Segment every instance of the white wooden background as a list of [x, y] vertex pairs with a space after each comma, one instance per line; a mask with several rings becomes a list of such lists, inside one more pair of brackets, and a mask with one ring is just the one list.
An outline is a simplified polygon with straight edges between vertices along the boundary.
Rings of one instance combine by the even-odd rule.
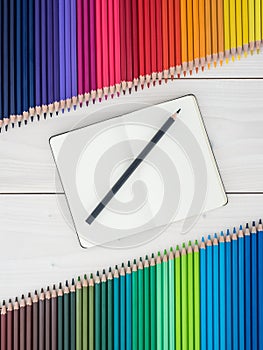
[[[20, 130], [16, 128], [0, 135], [0, 240], [1, 244], [0, 263], [0, 299], [16, 296], [84, 273], [88, 273], [106, 267], [165, 248], [185, 240], [197, 238], [204, 234], [213, 233], [261, 217], [263, 213], [263, 54], [260, 54], [198, 75], [191, 78], [178, 80], [142, 91], [67, 114], [62, 117], [55, 117], [46, 121], [35, 122]], [[174, 224], [159, 237], [142, 246], [123, 249], [109, 249], [98, 247], [87, 250], [82, 249], [79, 245], [77, 237], [72, 227], [70, 216], [61, 211], [61, 205], [66, 205], [62, 189], [59, 184], [48, 141], [50, 136], [70, 129], [77, 125], [86, 125], [131, 111], [145, 106], [181, 96], [190, 93], [194, 94], [197, 98], [220, 171], [229, 199], [227, 206], [206, 214], [201, 217], [187, 235], [180, 235], [181, 223]]]

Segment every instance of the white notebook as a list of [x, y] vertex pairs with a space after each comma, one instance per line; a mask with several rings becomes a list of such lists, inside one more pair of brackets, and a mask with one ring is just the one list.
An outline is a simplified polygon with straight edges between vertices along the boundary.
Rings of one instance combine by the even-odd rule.
[[[131, 235], [143, 234], [152, 230], [154, 236], [164, 230], [171, 222], [199, 216], [204, 212], [223, 206], [227, 203], [227, 199], [196, 100], [194, 96], [190, 95], [146, 108], [141, 110], [52, 137], [50, 144], [81, 246], [86, 247], [97, 245], [103, 245]], [[180, 107], [181, 111], [176, 120], [138, 167], [90, 225], [85, 221], [120, 177], [171, 115], [176, 112]]]

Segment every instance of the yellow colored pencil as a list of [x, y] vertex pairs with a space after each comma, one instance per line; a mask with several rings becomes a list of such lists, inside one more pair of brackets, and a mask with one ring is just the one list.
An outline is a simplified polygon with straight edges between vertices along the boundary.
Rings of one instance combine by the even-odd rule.
[[224, 6], [223, 1], [225, 0], [218, 0], [217, 3], [217, 9], [218, 27], [218, 48], [219, 56], [220, 66], [222, 66], [224, 55]]
[[[255, 1], [258, 2], [261, 0], [248, 0], [248, 4], [249, 22], [249, 46], [251, 54], [253, 54], [254, 49], [255, 35], [255, 22], [258, 22], [254, 20], [256, 16], [256, 20], [259, 15], [258, 13], [255, 13]], [[259, 18], [260, 20], [260, 17]]]
[[204, 70], [205, 64], [206, 49], [205, 44], [205, 34], [206, 36], [205, 29], [205, 0], [199, 0], [199, 23], [200, 41], [199, 40], [200, 48], [200, 58], [201, 66], [202, 70]]
[[230, 0], [224, 0], [224, 47], [226, 62], [227, 63], [229, 62], [230, 46]]
[[214, 67], [216, 67], [218, 55], [218, 41], [217, 34], [218, 36], [217, 19], [217, 0], [212, 0], [211, 3], [211, 10], [212, 15], [211, 19], [212, 23], [212, 51], [213, 57]]
[[235, 0], [230, 0], [230, 43], [232, 59], [234, 61], [236, 53], [236, 43], [237, 45], [236, 36], [236, 13], [235, 4]]
[[248, 1], [246, 0], [242, 0], [242, 20], [243, 38], [243, 48], [245, 57], [247, 56], [248, 48], [248, 42], [249, 44], [248, 36], [249, 32], [248, 27]]
[[193, 61], [194, 57], [193, 50], [194, 45], [193, 42], [193, 5], [192, 1], [187, 1], [187, 37], [188, 47], [187, 45], [188, 51], [188, 63], [190, 74], [191, 75], [192, 75], [193, 65]]
[[263, 18], [261, 18], [261, 12], [263, 7], [263, 3], [262, 1], [262, 5], [260, 0], [255, 0], [255, 44], [257, 51], [258, 52], [259, 52], [261, 39], [261, 22]]
[[188, 62], [187, 53], [187, 0], [181, 0], [180, 8], [181, 22], [181, 50], [182, 68], [184, 76], [186, 75], [187, 67], [187, 60]]
[[198, 72], [199, 63], [200, 53], [199, 49], [200, 47], [200, 43], [199, 24], [199, 0], [193, 0], [193, 23], [194, 29], [193, 27], [194, 39], [194, 61], [196, 72], [197, 74]]
[[211, 61], [211, 7], [210, 0], [205, 0], [205, 14], [206, 24], [205, 22], [206, 28], [206, 57], [208, 68], [209, 69], [210, 69]]
[[236, 26], [237, 44], [237, 49], [238, 59], [240, 59], [242, 51], [242, 13], [242, 0], [236, 0]]

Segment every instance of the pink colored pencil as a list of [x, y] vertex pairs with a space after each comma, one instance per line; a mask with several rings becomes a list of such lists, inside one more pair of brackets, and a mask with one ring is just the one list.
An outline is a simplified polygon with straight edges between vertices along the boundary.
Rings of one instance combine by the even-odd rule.
[[84, 56], [83, 49], [83, 15], [82, 17], [83, 9], [83, 0], [77, 0], [77, 49], [78, 69], [78, 97], [80, 105], [81, 107], [83, 102], [84, 87], [83, 80], [84, 75], [83, 68], [83, 60]]
[[97, 87], [97, 92], [100, 103], [102, 99], [103, 87], [102, 65], [102, 16], [101, 18], [102, 12], [102, 0], [96, 0], [95, 4], [96, 8], [96, 12], [95, 10], [96, 16], [96, 67]]
[[121, 72], [120, 68], [121, 66], [120, 57], [121, 57], [120, 52], [121, 52], [120, 45], [120, 24], [119, 20], [120, 6], [120, 0], [114, 0], [114, 32], [115, 52], [115, 81], [117, 93], [118, 97], [120, 95], [121, 79]]
[[108, 36], [108, 0], [102, 0], [101, 18], [102, 22], [102, 60], [103, 80], [103, 90], [105, 98], [106, 100], [108, 97], [110, 83], [109, 85], [109, 57]]
[[84, 89], [86, 105], [88, 105], [90, 97], [90, 53], [89, 46], [90, 48], [89, 41], [89, 2], [85, 0], [83, 2], [83, 35], [84, 55]]
[[121, 0], [120, 3], [120, 17], [119, 15], [120, 21], [120, 37], [121, 57], [121, 79], [122, 91], [124, 95], [126, 93], [127, 81], [127, 65], [126, 56], [127, 58], [126, 48], [127, 44], [126, 39], [126, 21], [127, 23], [126, 14], [126, 0]]
[[109, 49], [109, 73], [110, 91], [112, 99], [114, 97], [115, 89], [115, 65], [114, 44], [114, 1], [112, 0], [108, 0], [108, 29]]
[[125, 14], [126, 24], [126, 65], [127, 83], [129, 91], [129, 93], [131, 93], [133, 80], [133, 76], [132, 47], [132, 7], [131, 0], [125, 0], [126, 4], [125, 6], [126, 16]]

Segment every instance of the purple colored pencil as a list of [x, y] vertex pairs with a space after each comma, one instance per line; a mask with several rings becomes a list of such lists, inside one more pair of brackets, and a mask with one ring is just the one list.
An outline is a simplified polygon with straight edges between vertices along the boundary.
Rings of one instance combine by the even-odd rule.
[[53, 56], [54, 76], [54, 105], [56, 113], [58, 116], [59, 106], [59, 98], [60, 100], [59, 93], [59, 20], [58, 22], [59, 14], [59, 4], [58, 0], [53, 0]]
[[72, 84], [72, 98], [74, 109], [76, 108], [77, 102], [78, 91], [77, 74], [77, 33], [76, 18], [77, 14], [76, 7], [76, 0], [71, 0], [71, 12], [70, 10], [71, 16], [71, 64]]
[[48, 81], [48, 106], [50, 113], [51, 117], [54, 110], [54, 88], [53, 81], [54, 77], [53, 56], [53, 0], [47, 0], [47, 22], [46, 26], [47, 30], [47, 38], [48, 46], [47, 59]]
[[41, 80], [42, 86], [41, 84], [42, 102], [42, 112], [44, 113], [44, 117], [46, 117], [48, 100], [47, 97], [47, 44], [47, 37], [46, 30], [47, 22], [46, 24], [47, 18], [47, 13], [46, 0], [41, 0]]
[[66, 102], [68, 110], [69, 111], [71, 107], [72, 88], [72, 84], [71, 63], [71, 13], [70, 15], [71, 7], [71, 0], [65, 0], [65, 68], [66, 76], [65, 74], [66, 95]]
[[35, 0], [35, 22], [34, 26], [35, 34], [35, 93], [36, 107], [36, 111], [38, 119], [39, 119], [41, 111], [41, 22], [40, 24], [41, 13], [40, 9], [41, 5], [41, 0]]
[[95, 103], [97, 86], [96, 81], [96, 36], [95, 29], [96, 31], [95, 22], [95, 15], [96, 17], [95, 8], [95, 0], [90, 0], [90, 11], [89, 15], [90, 21], [90, 78], [91, 96], [94, 104]]
[[59, 94], [60, 104], [62, 111], [63, 114], [64, 112], [66, 96], [66, 90], [65, 85], [66, 87], [65, 77], [66, 73], [65, 64], [65, 2], [64, 0], [60, 0], [59, 3], [59, 73], [60, 71], [59, 78]]
[[84, 12], [83, 19], [84, 19], [83, 24], [83, 29], [84, 33], [83, 37], [84, 55], [84, 91], [85, 95], [86, 105], [88, 105], [90, 96], [90, 63], [89, 34], [89, 27], [90, 29], [89, 20], [89, 5], [88, 1], [83, 1], [83, 14]]

